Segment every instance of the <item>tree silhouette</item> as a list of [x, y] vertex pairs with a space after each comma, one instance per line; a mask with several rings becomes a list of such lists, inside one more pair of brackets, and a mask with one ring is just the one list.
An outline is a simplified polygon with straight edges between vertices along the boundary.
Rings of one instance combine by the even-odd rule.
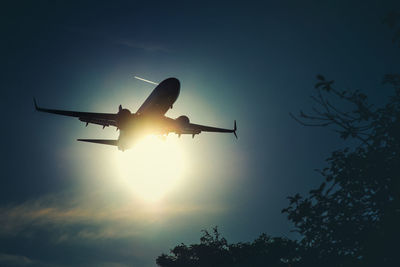
[[290, 266], [298, 261], [298, 246], [296, 242], [288, 239], [279, 237], [273, 238], [264, 234], [261, 235], [251, 243], [244, 243], [228, 244], [227, 240], [221, 236], [216, 226], [211, 234], [207, 230], [203, 230], [203, 235], [200, 239], [200, 244], [195, 244], [188, 246], [184, 244], [179, 245], [172, 249], [170, 255], [163, 254], [157, 258], [156, 262], [159, 266], [168, 267], [195, 266], [205, 266], [209, 267], [216, 266], [270, 266]]
[[[391, 85], [395, 93], [384, 107], [376, 108], [368, 102], [367, 96], [358, 91], [352, 92], [340, 91], [333, 88], [333, 81], [328, 81], [319, 74], [316, 86], [317, 93], [313, 98], [316, 104], [311, 115], [300, 112], [299, 118], [292, 116], [303, 125], [312, 126], [333, 126], [343, 139], [352, 138], [359, 140], [361, 144], [353, 149], [347, 148], [333, 152], [328, 161], [329, 167], [319, 171], [326, 180], [318, 188], [309, 192], [309, 196], [303, 197], [298, 194], [289, 198], [290, 206], [283, 211], [294, 224], [297, 230], [302, 236], [301, 243], [305, 251], [301, 261], [306, 264], [323, 264], [327, 266], [353, 266], [357, 264], [365, 266], [376, 266], [377, 264], [394, 265], [397, 260], [398, 247], [396, 243], [400, 240], [400, 232], [398, 227], [400, 223], [400, 183], [400, 75], [385, 75], [384, 83]], [[351, 105], [350, 111], [345, 111], [332, 104], [332, 97]]]

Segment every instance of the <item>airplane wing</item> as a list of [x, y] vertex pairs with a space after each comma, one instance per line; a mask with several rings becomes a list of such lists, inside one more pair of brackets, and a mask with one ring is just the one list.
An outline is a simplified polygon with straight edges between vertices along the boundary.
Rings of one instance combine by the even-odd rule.
[[189, 123], [185, 127], [183, 131], [177, 133], [180, 134], [192, 134], [193, 138], [195, 134], [198, 134], [202, 132], [210, 132], [229, 133], [233, 133], [237, 139], [238, 137], [236, 131], [237, 130], [236, 119], [234, 122], [234, 128], [232, 129], [227, 129], [214, 127], [201, 125], [197, 124]]
[[78, 117], [80, 121], [85, 122], [88, 124], [91, 123], [101, 125], [103, 126], [103, 128], [107, 126], [113, 126], [117, 127], [116, 122], [117, 118], [117, 114], [107, 113], [101, 113], [83, 112], [71, 111], [61, 110], [42, 108], [38, 106], [35, 99], [34, 98], [34, 103], [36, 111], [51, 113], [59, 115], [74, 117]]
[[118, 146], [118, 140], [99, 139], [77, 139], [77, 141], [86, 142], [101, 144], [109, 145]]

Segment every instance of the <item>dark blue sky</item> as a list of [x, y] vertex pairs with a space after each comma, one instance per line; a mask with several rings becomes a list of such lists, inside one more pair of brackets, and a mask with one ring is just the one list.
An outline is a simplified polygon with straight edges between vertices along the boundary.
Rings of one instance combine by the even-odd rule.
[[[288, 205], [286, 197], [298, 192], [304, 193], [321, 182], [314, 169], [324, 167], [324, 161], [333, 150], [345, 145], [335, 134], [326, 129], [304, 128], [289, 117], [288, 113], [310, 108], [316, 74], [323, 74], [329, 79], [335, 79], [337, 87], [364, 90], [374, 103], [381, 103], [390, 92], [380, 85], [384, 74], [399, 72], [399, 48], [391, 42], [393, 32], [381, 21], [387, 13], [400, 8], [396, 1], [308, 1], [223, 2], [218, 3], [153, 1], [141, 2], [89, 2], [72, 4], [66, 1], [23, 1], [17, 4], [1, 3], [1, 51], [2, 173], [0, 183], [0, 265], [65, 266], [155, 266], [155, 257], [182, 242], [193, 243], [198, 241], [200, 230], [218, 225], [229, 242], [250, 241], [262, 233], [291, 236], [291, 226], [280, 211]], [[76, 138], [115, 138], [118, 134], [113, 130], [90, 125], [86, 128], [76, 119], [34, 113], [32, 97], [45, 107], [102, 112], [116, 112], [120, 103], [134, 112], [152, 90], [152, 86], [133, 79], [133, 74], [158, 82], [168, 77], [177, 77], [181, 82], [181, 94], [168, 116], [188, 115], [193, 122], [229, 128], [237, 119], [239, 141], [228, 135], [202, 134], [193, 140], [189, 137], [170, 139], [183, 151], [185, 170], [177, 186], [156, 203], [148, 203], [139, 197], [140, 192], [125, 190], [117, 167], [120, 155], [114, 148], [77, 143]]]

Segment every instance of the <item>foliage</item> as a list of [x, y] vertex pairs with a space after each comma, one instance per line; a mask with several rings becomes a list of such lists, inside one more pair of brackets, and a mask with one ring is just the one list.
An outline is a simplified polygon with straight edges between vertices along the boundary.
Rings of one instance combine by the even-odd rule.
[[275, 238], [263, 234], [250, 243], [242, 243], [228, 244], [227, 240], [221, 237], [216, 226], [211, 235], [207, 230], [203, 230], [203, 235], [200, 239], [200, 244], [187, 245], [183, 244], [179, 245], [172, 249], [170, 255], [163, 254], [157, 258], [156, 262], [159, 266], [168, 267], [193, 266], [205, 266], [209, 267], [214, 266], [267, 266], [288, 266], [298, 261], [298, 247], [296, 242], [288, 239], [279, 237]]
[[[350, 137], [360, 140], [361, 144], [356, 149], [346, 149], [335, 151], [328, 160], [328, 167], [320, 171], [325, 180], [318, 188], [309, 192], [309, 196], [303, 197], [298, 194], [289, 198], [290, 206], [283, 211], [295, 225], [296, 229], [302, 236], [301, 243], [307, 252], [303, 256], [303, 263], [324, 264], [330, 266], [353, 266], [357, 264], [365, 266], [374, 266], [378, 264], [395, 264], [398, 248], [397, 243], [400, 238], [400, 232], [398, 227], [400, 220], [400, 75], [387, 75], [383, 81], [394, 88], [395, 94], [383, 108], [376, 108], [367, 102], [367, 96], [357, 91], [351, 93], [337, 90], [333, 88], [333, 81], [326, 81], [324, 76], [318, 75], [319, 82], [316, 84], [317, 96], [312, 98], [318, 105], [313, 111], [312, 116], [301, 112], [298, 121], [304, 125], [319, 126], [333, 126], [344, 140]], [[325, 94], [335, 97], [352, 105], [353, 109], [349, 111], [343, 111], [330, 103]]]

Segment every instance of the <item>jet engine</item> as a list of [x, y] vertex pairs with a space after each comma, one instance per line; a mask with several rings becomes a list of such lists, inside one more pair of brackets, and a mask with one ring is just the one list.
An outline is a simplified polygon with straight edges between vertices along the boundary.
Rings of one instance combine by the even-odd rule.
[[176, 120], [179, 124], [183, 126], [189, 124], [190, 121], [188, 117], [183, 115], [183, 116], [178, 117]]
[[117, 126], [119, 129], [123, 129], [126, 126], [130, 119], [132, 114], [129, 109], [124, 109], [120, 104], [119, 108], [117, 120]]

